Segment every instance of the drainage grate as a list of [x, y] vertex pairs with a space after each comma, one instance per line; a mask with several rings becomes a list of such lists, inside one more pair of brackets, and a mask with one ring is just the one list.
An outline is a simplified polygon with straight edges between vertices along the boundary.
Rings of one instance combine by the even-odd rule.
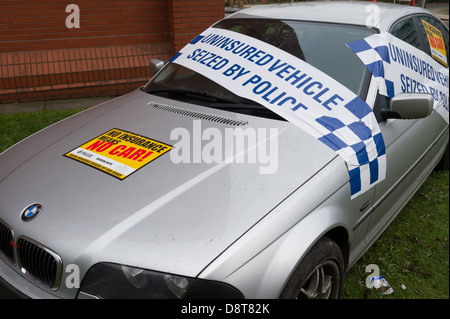
[[246, 121], [242, 121], [226, 117], [213, 114], [195, 111], [179, 107], [172, 106], [153, 102], [148, 102], [147, 106], [157, 109], [173, 113], [191, 117], [204, 120], [235, 126], [243, 126], [249, 123]]

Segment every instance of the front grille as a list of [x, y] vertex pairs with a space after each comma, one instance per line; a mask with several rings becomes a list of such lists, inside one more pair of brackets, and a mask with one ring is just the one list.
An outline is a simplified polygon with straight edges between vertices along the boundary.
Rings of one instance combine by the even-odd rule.
[[13, 235], [12, 231], [9, 226], [7, 226], [4, 222], [0, 220], [0, 256], [4, 259], [8, 261], [9, 263], [13, 263], [13, 247], [12, 245]]
[[20, 238], [17, 243], [18, 251], [19, 264], [23, 273], [28, 277], [52, 289], [56, 289], [59, 284], [59, 280], [61, 273], [62, 263], [61, 259], [58, 255], [42, 245], [27, 238]]

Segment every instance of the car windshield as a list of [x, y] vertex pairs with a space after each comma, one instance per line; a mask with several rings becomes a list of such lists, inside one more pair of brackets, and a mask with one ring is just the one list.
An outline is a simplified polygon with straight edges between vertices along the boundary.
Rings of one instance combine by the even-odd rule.
[[[363, 26], [355, 26], [335, 24], [285, 20], [261, 19], [225, 19], [216, 24], [213, 28], [225, 29], [244, 34], [265, 42], [289, 53], [305, 61], [338, 81], [363, 99], [366, 93], [368, 74], [368, 70], [355, 54], [345, 44], [363, 38], [376, 32]], [[145, 92], [166, 96], [184, 101], [218, 108], [225, 103], [236, 112], [253, 114], [257, 108], [254, 102], [240, 97], [206, 77], [190, 69], [175, 63], [170, 63], [143, 88]]]

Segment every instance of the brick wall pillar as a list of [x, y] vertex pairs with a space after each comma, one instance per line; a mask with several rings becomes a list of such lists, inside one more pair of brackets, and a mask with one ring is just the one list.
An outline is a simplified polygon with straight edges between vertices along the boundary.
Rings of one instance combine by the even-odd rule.
[[197, 0], [193, 1], [185, 0], [169, 0], [168, 8], [169, 18], [169, 29], [171, 45], [174, 52], [178, 51], [198, 34], [218, 20], [224, 18], [224, 0]]

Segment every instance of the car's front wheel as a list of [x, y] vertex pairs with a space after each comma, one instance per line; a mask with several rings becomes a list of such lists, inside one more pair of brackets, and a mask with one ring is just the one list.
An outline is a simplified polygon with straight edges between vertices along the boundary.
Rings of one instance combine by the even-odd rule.
[[344, 273], [344, 260], [339, 246], [332, 240], [326, 237], [322, 237], [306, 255], [297, 267], [288, 281], [279, 298], [298, 299], [335, 299], [339, 297], [343, 281]]

